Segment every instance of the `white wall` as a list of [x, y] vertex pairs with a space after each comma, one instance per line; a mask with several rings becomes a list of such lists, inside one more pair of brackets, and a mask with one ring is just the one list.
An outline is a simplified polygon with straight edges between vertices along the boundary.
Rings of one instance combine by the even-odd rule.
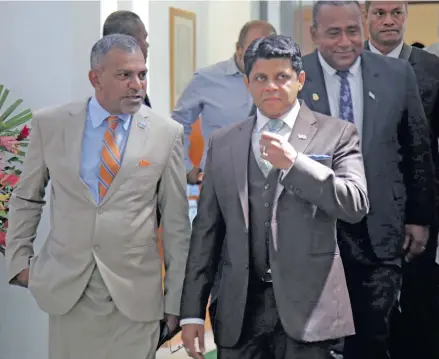
[[[89, 55], [93, 43], [101, 37], [101, 24], [109, 13], [117, 9], [130, 9], [138, 13], [146, 23], [151, 44], [149, 63], [149, 92], [154, 110], [163, 115], [170, 115], [169, 65], [169, 6], [196, 12], [197, 16], [197, 67], [203, 67], [232, 56], [240, 27], [255, 13], [250, 1], [172, 1], [148, 0], [134, 0], [70, 1], [0, 1], [0, 83], [11, 90], [10, 101], [20, 97], [24, 99], [24, 105], [34, 110], [84, 98], [93, 93], [88, 81]], [[47, 359], [47, 315], [39, 310], [27, 290], [7, 285], [4, 258], [0, 256], [0, 359]], [[39, 230], [36, 247], [37, 252], [49, 230], [48, 211], [46, 207]]]

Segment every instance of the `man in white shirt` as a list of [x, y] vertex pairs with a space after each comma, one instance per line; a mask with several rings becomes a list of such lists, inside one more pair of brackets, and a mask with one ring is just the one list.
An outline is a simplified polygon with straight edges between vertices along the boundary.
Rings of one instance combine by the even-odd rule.
[[219, 359], [289, 359], [293, 358], [327, 359], [330, 340], [354, 334], [351, 308], [336, 238], [336, 219], [342, 219], [352, 223], [360, 221], [368, 211], [366, 186], [358, 135], [353, 124], [310, 111], [297, 96], [305, 81], [300, 50], [297, 44], [289, 37], [274, 35], [252, 42], [245, 55], [245, 81], [257, 109], [256, 114], [232, 126], [216, 131], [211, 137], [207, 157], [204, 180], [199, 201], [199, 210], [194, 222], [182, 300], [182, 338], [188, 354], [197, 359], [203, 358], [195, 349], [194, 341], [198, 338], [203, 353], [205, 311], [223, 247], [221, 284], [219, 290], [217, 309], [213, 326]]

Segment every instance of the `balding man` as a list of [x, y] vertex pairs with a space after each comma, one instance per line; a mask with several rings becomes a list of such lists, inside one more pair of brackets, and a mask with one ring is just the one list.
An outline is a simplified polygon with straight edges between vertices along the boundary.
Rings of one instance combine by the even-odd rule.
[[185, 157], [189, 184], [201, 183], [207, 150], [207, 146], [205, 146], [201, 163], [199, 168], [194, 165], [189, 158], [189, 138], [194, 124], [198, 117], [201, 117], [202, 134], [205, 141], [209, 138], [212, 131], [242, 120], [247, 117], [252, 107], [253, 103], [244, 82], [244, 68], [243, 59], [245, 51], [254, 40], [276, 33], [274, 27], [265, 21], [255, 20], [246, 23], [241, 30], [237, 41], [235, 54], [228, 60], [219, 62], [209, 67], [198, 70], [180, 97], [172, 114], [172, 118], [184, 126], [185, 134]]
[[[134, 37], [138, 42], [146, 61], [148, 53], [149, 43], [147, 42], [148, 32], [147, 32], [144, 24], [138, 15], [133, 12], [124, 10], [120, 10], [112, 13], [108, 16], [103, 26], [103, 36], [114, 34], [122, 34]], [[146, 106], [151, 107], [150, 99], [146, 93], [144, 101]]]

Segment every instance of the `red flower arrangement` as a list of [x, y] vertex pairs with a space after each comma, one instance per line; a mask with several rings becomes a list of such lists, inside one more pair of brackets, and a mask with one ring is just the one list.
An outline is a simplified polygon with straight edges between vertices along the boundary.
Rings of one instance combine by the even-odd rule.
[[[30, 129], [24, 124], [32, 118], [31, 110], [27, 109], [17, 114], [12, 116], [12, 114], [22, 102], [21, 98], [10, 105], [0, 116], [0, 253], [4, 254], [6, 233], [8, 225], [9, 200], [13, 190], [18, 183], [21, 172], [20, 166], [23, 162], [23, 159], [25, 154], [24, 149], [28, 144], [28, 138], [30, 134]], [[0, 85], [0, 111], [3, 106], [10, 91], [5, 89], [3, 85]], [[22, 129], [18, 129], [23, 125]]]

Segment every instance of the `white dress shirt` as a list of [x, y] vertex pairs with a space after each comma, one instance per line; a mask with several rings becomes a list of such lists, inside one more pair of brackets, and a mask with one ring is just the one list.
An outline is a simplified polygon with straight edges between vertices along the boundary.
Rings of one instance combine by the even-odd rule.
[[[284, 121], [286, 125], [277, 133], [285, 138], [289, 139], [298, 115], [300, 108], [300, 104], [297, 99], [294, 105], [291, 110], [281, 117], [280, 119]], [[266, 126], [270, 119], [263, 115], [257, 108], [257, 118], [255, 126], [253, 131], [256, 133], [260, 132]], [[188, 324], [199, 324], [204, 325], [204, 320], [200, 318], [188, 318], [180, 320], [180, 324], [182, 326]], [[252, 136], [252, 146], [256, 159], [260, 158], [260, 149], [259, 142], [253, 140], [254, 136]], [[277, 193], [282, 190], [283, 186], [279, 183], [277, 187]], [[288, 173], [289, 169], [282, 171], [282, 176]], [[277, 198], [277, 194], [276, 194], [275, 198]]]
[[[361, 65], [361, 58], [359, 57], [349, 69], [348, 79], [351, 93], [354, 117], [354, 122], [357, 128], [357, 130], [361, 139], [363, 124], [363, 83]], [[337, 74], [337, 70], [331, 67], [324, 59], [322, 55], [318, 52], [319, 61], [322, 67], [331, 114], [332, 117], [339, 118], [339, 109], [340, 95], [341, 79]]]
[[382, 54], [369, 40], [368, 43], [371, 52], [385, 56], [395, 58], [399, 58], [400, 55], [404, 44], [401, 40], [401, 42], [399, 45], [386, 55]]

